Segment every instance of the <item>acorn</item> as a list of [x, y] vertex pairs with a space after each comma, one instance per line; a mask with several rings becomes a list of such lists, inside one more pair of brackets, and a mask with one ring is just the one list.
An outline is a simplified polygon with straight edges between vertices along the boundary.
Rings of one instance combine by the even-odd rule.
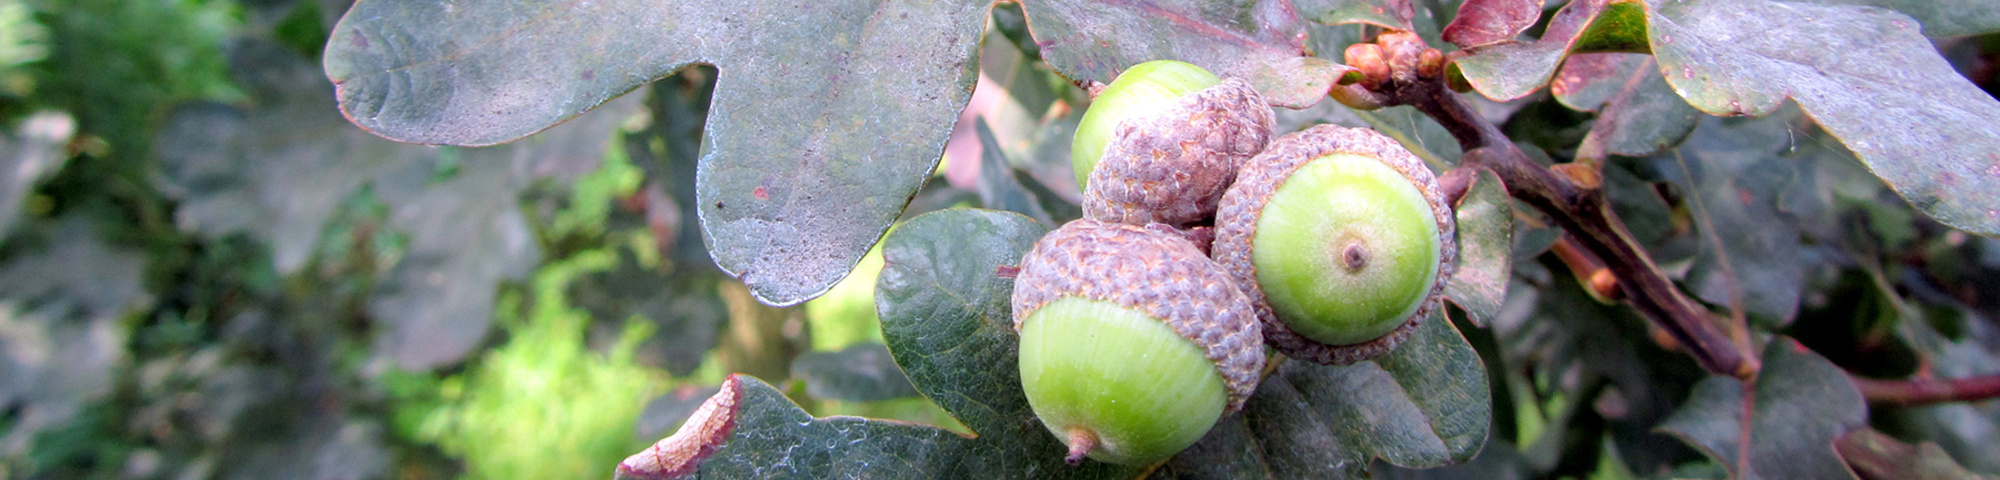
[[1180, 227], [1212, 218], [1217, 202], [1242, 163], [1266, 146], [1275, 117], [1260, 93], [1240, 79], [1222, 79], [1196, 65], [1164, 59], [1136, 65], [1120, 75], [1095, 98], [1080, 123], [1072, 145], [1072, 166], [1085, 196], [1083, 207], [1085, 218], [1138, 225], [1156, 222]]
[[1429, 167], [1392, 139], [1373, 130], [1321, 125], [1279, 138], [1245, 165], [1219, 205], [1212, 255], [1252, 299], [1267, 343], [1288, 356], [1323, 364], [1347, 364], [1385, 354], [1404, 340], [1437, 307], [1456, 262], [1455, 219]]
[[1084, 457], [1125, 465], [1147, 465], [1163, 460], [1195, 443], [1227, 412], [1237, 411], [1256, 388], [1264, 362], [1262, 335], [1249, 299], [1221, 268], [1182, 237], [1161, 229], [1078, 219], [1043, 237], [1022, 259], [1012, 297], [1014, 329], [1020, 334], [1019, 365], [1023, 389], [1036, 416], [1068, 449], [1067, 461], [1074, 465]]

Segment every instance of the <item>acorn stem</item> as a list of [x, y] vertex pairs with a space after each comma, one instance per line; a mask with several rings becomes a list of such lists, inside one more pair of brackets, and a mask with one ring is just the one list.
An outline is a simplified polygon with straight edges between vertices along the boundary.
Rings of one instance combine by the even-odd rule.
[[1066, 463], [1073, 466], [1079, 465], [1086, 455], [1097, 447], [1098, 439], [1097, 435], [1092, 431], [1078, 428], [1070, 430], [1068, 441], [1069, 450], [1065, 458]]

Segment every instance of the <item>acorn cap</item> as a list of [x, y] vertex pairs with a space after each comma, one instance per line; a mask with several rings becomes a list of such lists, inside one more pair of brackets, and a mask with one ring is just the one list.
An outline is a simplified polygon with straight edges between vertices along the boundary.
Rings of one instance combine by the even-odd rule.
[[[1210, 253], [1248, 295], [1263, 327], [1265, 342], [1290, 357], [1330, 365], [1348, 364], [1387, 353], [1409, 336], [1440, 303], [1447, 282], [1455, 270], [1457, 253], [1455, 219], [1429, 167], [1394, 140], [1371, 129], [1323, 124], [1275, 139], [1266, 150], [1246, 163], [1220, 205], [1216, 219], [1216, 239]], [[1258, 282], [1250, 245], [1266, 203], [1293, 172], [1319, 158], [1334, 154], [1351, 154], [1375, 158], [1408, 179], [1426, 199], [1436, 222], [1441, 252], [1436, 276], [1427, 295], [1403, 324], [1373, 340], [1347, 345], [1328, 345], [1300, 335], [1277, 318]]]
[[1044, 236], [1022, 260], [1012, 296], [1014, 329], [1020, 332], [1024, 320], [1041, 307], [1066, 296], [1107, 302], [1146, 313], [1203, 350], [1219, 372], [1228, 391], [1228, 412], [1238, 411], [1257, 386], [1264, 363], [1263, 336], [1250, 300], [1223, 269], [1182, 238], [1135, 226], [1078, 219]]
[[1084, 216], [1095, 220], [1136, 225], [1155, 223], [1182, 226], [1205, 220], [1213, 215], [1218, 201], [1246, 161], [1264, 149], [1270, 140], [1274, 114], [1263, 98], [1250, 84], [1232, 77], [1217, 85], [1180, 97], [1171, 108], [1121, 122], [1085, 185]]

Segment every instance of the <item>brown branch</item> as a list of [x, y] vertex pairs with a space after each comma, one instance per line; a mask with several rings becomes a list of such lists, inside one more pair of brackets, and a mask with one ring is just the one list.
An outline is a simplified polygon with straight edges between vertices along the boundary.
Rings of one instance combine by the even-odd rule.
[[1581, 245], [1574, 235], [1563, 234], [1550, 249], [1572, 272], [1588, 293], [1596, 300], [1609, 304], [1622, 299], [1622, 292], [1619, 288], [1616, 275], [1610, 270], [1598, 256]]
[[[1490, 169], [1502, 179], [1510, 195], [1548, 214], [1581, 246], [1601, 259], [1615, 277], [1622, 299], [1667, 331], [1709, 372], [1747, 379], [1753, 378], [1762, 367], [1743, 336], [1726, 333], [1718, 317], [1676, 287], [1632, 237], [1607, 202], [1600, 183], [1576, 181], [1563, 173], [1540, 165], [1523, 153], [1497, 126], [1479, 117], [1459, 94], [1449, 89], [1442, 74], [1428, 75], [1397, 69], [1376, 90], [1388, 105], [1410, 105], [1437, 120], [1462, 146], [1461, 167]], [[1380, 38], [1386, 52], [1407, 52], [1423, 41], [1414, 35], [1395, 31]], [[1393, 58], [1386, 62], [1393, 66], [1418, 62], [1399, 62]]]
[[1906, 380], [1882, 380], [1851, 376], [1852, 381], [1869, 403], [1903, 406], [1914, 406], [1941, 403], [1984, 400], [2000, 397], [2000, 375], [1989, 375], [1977, 377], [1951, 380], [1920, 378]]

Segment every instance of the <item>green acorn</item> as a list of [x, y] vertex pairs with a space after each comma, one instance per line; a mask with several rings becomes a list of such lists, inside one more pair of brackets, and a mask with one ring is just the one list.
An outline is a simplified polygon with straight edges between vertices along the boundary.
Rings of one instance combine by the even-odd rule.
[[1025, 394], [1038, 419], [1070, 450], [1066, 460], [1074, 464], [1085, 456], [1112, 464], [1143, 465], [1158, 462], [1194, 444], [1228, 411], [1237, 411], [1255, 388], [1264, 362], [1261, 330], [1249, 300], [1224, 271], [1184, 239], [1156, 225], [1152, 229], [1083, 219], [1071, 222], [1045, 236], [1022, 259], [1012, 298], [1014, 327], [1020, 333], [1020, 372]]
[[1204, 221], [1213, 215], [1215, 206], [1240, 165], [1267, 145], [1274, 116], [1261, 95], [1241, 79], [1222, 79], [1192, 64], [1165, 60], [1142, 63], [1127, 70], [1096, 96], [1080, 123], [1072, 146], [1072, 164], [1085, 197], [1083, 204], [1085, 218], [1131, 224], [1161, 223], [1178, 226]]
[[1267, 343], [1289, 356], [1324, 364], [1346, 364], [1387, 353], [1408, 336], [1437, 306], [1456, 262], [1455, 221], [1429, 168], [1393, 140], [1372, 130], [1321, 125], [1280, 138], [1245, 166], [1219, 204], [1212, 255], [1233, 277], [1256, 305]]

